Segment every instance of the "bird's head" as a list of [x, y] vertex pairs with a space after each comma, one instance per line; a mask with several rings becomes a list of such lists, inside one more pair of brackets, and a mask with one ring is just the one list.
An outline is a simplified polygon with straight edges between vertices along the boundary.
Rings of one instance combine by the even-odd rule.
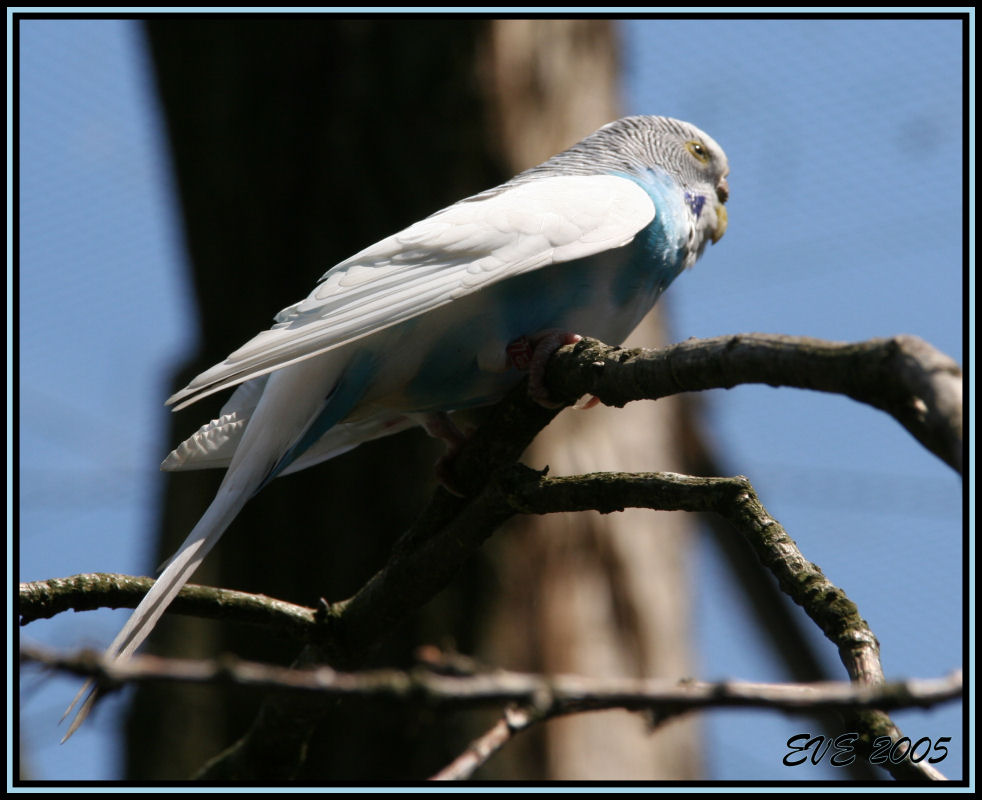
[[725, 153], [713, 138], [690, 123], [663, 116], [628, 116], [607, 124], [572, 147], [514, 178], [508, 185], [551, 175], [578, 175], [621, 174], [634, 177], [644, 184], [656, 176], [667, 178], [674, 191], [680, 192], [686, 209], [688, 233], [686, 266], [692, 266], [709, 241], [718, 242], [727, 229], [727, 212], [725, 206], [729, 193], [727, 178], [729, 167]]
[[666, 117], [652, 116], [632, 116], [615, 121], [596, 132], [595, 136], [602, 137], [604, 149], [623, 160], [623, 167], [635, 172], [656, 169], [668, 174], [680, 188], [690, 215], [690, 246], [698, 256], [709, 241], [717, 243], [726, 231], [728, 218], [725, 204], [729, 196], [727, 157], [720, 146], [713, 138], [690, 123]]

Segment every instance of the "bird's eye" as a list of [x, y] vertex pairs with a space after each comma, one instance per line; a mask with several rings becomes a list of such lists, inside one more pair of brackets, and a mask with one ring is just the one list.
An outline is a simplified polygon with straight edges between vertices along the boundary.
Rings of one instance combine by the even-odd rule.
[[691, 154], [699, 161], [704, 164], [709, 162], [710, 158], [709, 151], [703, 143], [697, 140], [690, 140], [686, 142], [686, 147]]

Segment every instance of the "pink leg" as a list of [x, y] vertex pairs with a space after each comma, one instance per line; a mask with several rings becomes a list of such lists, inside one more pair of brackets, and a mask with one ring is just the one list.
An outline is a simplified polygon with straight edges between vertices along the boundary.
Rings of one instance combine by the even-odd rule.
[[446, 445], [449, 452], [457, 452], [467, 437], [450, 418], [446, 412], [433, 412], [419, 415], [419, 422], [431, 437], [441, 439]]
[[520, 337], [509, 344], [506, 349], [509, 360], [514, 367], [520, 370], [529, 372], [529, 395], [536, 402], [546, 408], [558, 408], [565, 404], [553, 402], [544, 384], [544, 373], [547, 362], [559, 347], [580, 341], [583, 337], [579, 335], [557, 329], [550, 329], [533, 335]]
[[429, 436], [442, 440], [445, 444], [447, 449], [435, 464], [435, 470], [438, 481], [450, 492], [458, 496], [463, 496], [453, 485], [450, 466], [468, 436], [458, 428], [446, 412], [433, 412], [419, 415], [419, 421]]

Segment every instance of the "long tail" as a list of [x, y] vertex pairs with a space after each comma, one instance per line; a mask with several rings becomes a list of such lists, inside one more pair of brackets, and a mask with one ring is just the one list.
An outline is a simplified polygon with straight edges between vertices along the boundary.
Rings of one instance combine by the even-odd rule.
[[[331, 406], [331, 416], [343, 417], [361, 395], [361, 391], [337, 392], [340, 353], [331, 358], [309, 360], [273, 373], [250, 420], [215, 498], [107, 650], [106, 659], [121, 660], [129, 658], [148, 636], [166, 609], [248, 500], [265, 482], [284, 456], [311, 425], [324, 417], [325, 406]], [[100, 694], [92, 680], [88, 680], [61, 719], [68, 716], [84, 694], [88, 693], [62, 741], [67, 740], [83, 722]]]
[[[217, 496], [146, 595], [108, 648], [105, 655], [107, 659], [121, 660], [129, 657], [151, 632], [161, 616], [213, 546], [217, 543], [228, 526], [248, 499], [252, 493], [234, 493], [230, 491], [219, 491]], [[68, 716], [83, 694], [88, 694], [62, 740], [66, 741], [82, 723], [98, 698], [99, 694], [91, 678], [81, 689], [63, 716]]]

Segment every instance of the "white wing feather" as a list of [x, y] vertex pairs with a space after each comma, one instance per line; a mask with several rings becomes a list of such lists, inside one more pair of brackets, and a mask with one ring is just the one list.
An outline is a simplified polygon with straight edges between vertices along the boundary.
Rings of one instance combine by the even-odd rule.
[[164, 471], [176, 471], [228, 467], [248, 422], [260, 399], [269, 376], [264, 376], [255, 380], [245, 382], [240, 385], [221, 409], [219, 417], [205, 424], [167, 456], [160, 468]]
[[461, 201], [369, 247], [331, 269], [307, 298], [279, 313], [274, 327], [256, 336], [222, 362], [203, 373], [167, 401], [177, 409], [220, 390], [359, 339], [432, 310], [503, 279], [552, 264], [572, 261], [625, 245], [655, 217], [655, 206], [646, 192], [632, 180], [611, 175], [544, 177], [483, 198]]

